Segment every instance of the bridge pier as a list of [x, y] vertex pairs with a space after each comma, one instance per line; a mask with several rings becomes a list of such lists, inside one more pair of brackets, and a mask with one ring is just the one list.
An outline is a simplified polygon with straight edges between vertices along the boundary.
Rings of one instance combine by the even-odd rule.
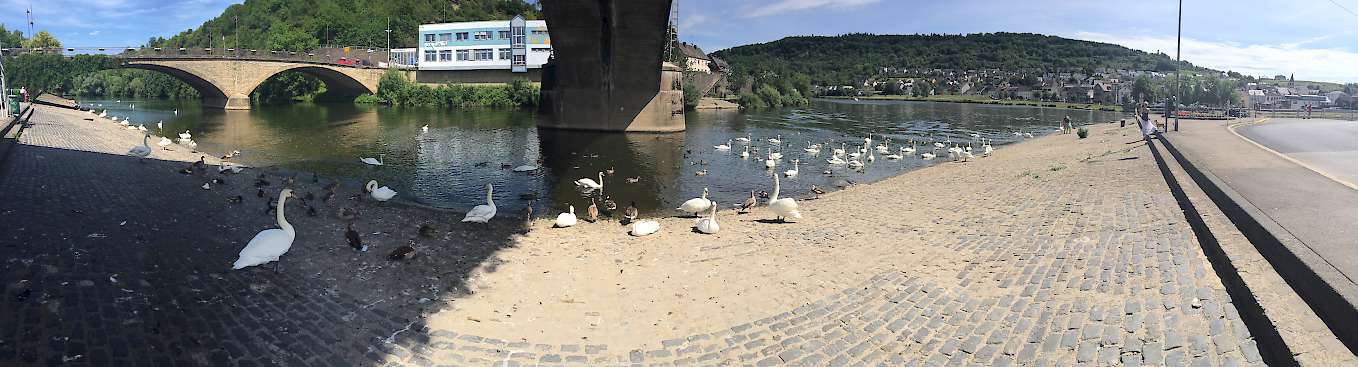
[[246, 95], [237, 93], [227, 97], [225, 102], [223, 108], [227, 110], [249, 110], [251, 107], [251, 103], [250, 98]]
[[666, 37], [671, 0], [649, 1], [619, 0], [557, 0], [541, 2], [544, 17], [549, 25], [554, 52], [553, 61], [544, 67], [540, 109], [544, 116], [539, 119], [539, 127], [569, 129], [629, 132], [676, 132], [685, 130], [680, 68], [663, 63], [663, 53], [668, 41]]

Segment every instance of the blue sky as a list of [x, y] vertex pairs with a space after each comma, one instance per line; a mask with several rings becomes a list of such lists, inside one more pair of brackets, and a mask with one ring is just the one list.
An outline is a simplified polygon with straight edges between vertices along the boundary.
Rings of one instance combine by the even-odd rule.
[[[766, 42], [793, 35], [831, 35], [853, 32], [885, 34], [1007, 32], [1031, 32], [1112, 43], [1152, 52], [1158, 50], [1174, 55], [1176, 0], [1112, 1], [1048, 0], [1003, 1], [999, 0], [951, 1], [921, 0], [678, 0], [681, 37], [710, 51], [749, 43]], [[1297, 74], [1298, 79], [1358, 82], [1358, 0], [1185, 0], [1184, 59], [1197, 64], [1255, 75]], [[170, 36], [215, 16], [235, 0], [46, 0], [42, 1], [0, 0], [0, 22], [11, 28], [27, 28], [22, 9], [33, 5], [37, 30], [48, 30], [69, 46], [136, 46], [153, 36]]]

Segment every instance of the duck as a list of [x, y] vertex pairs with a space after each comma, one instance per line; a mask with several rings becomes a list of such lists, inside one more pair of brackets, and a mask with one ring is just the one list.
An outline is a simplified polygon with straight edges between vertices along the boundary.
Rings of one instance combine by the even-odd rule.
[[413, 259], [416, 255], [416, 250], [414, 246], [414, 240], [408, 240], [408, 243], [395, 249], [387, 256], [388, 260], [395, 261]]
[[826, 191], [825, 190], [820, 188], [815, 185], [811, 185], [810, 189], [809, 191], [814, 195], [816, 199], [819, 199], [821, 194], [822, 195], [826, 193]]
[[694, 215], [696, 217], [698, 213], [705, 211], [712, 206], [712, 202], [707, 198], [709, 193], [707, 188], [704, 188], [701, 198], [696, 198], [690, 199], [681, 204], [676, 210]]
[[599, 181], [597, 182], [590, 178], [582, 178], [574, 181], [575, 185], [579, 188], [587, 190], [601, 190], [603, 187], [603, 173], [599, 171], [598, 176]]
[[615, 173], [615, 168], [611, 166], [609, 168], [604, 170], [603, 173], [604, 171], [605, 176], [613, 176]]
[[659, 231], [661, 225], [657, 222], [652, 220], [642, 220], [634, 223], [633, 222], [631, 230], [629, 233], [633, 236], [639, 237], [651, 235]]
[[347, 225], [345, 235], [346, 240], [350, 247], [359, 252], [365, 252], [369, 249], [367, 245], [363, 244], [358, 232], [353, 229], [353, 222], [349, 222]]
[[384, 166], [384, 154], [379, 154], [379, 159], [375, 159], [370, 157], [361, 157], [360, 160], [361, 162], [369, 165], [378, 166]]
[[495, 216], [497, 208], [493, 200], [493, 184], [488, 183], [486, 186], [486, 204], [475, 206], [464, 216], [463, 222], [487, 223], [490, 220]]
[[780, 188], [779, 178], [775, 174], [774, 179], [774, 189], [768, 202], [769, 208], [776, 214], [778, 221], [786, 222], [786, 218], [790, 217], [798, 219], [802, 218], [795, 199], [791, 198], [779, 198]]
[[745, 201], [737, 206], [739, 213], [748, 213], [753, 207], [757, 205], [757, 200], [754, 190], [750, 190], [750, 195]]
[[573, 226], [577, 223], [577, 218], [574, 213], [574, 209], [573, 205], [568, 205], [568, 212], [565, 212], [558, 215], [556, 220], [554, 224], [556, 228], [565, 228]]
[[242, 195], [237, 195], [233, 197], [228, 199], [228, 203], [231, 204], [239, 204], [243, 202], [244, 198]]
[[629, 205], [624, 211], [623, 219], [628, 223], [636, 220], [638, 216], [639, 212], [635, 204], [635, 201], [631, 201]]
[[698, 219], [695, 224], [696, 229], [700, 232], [706, 234], [717, 234], [720, 230], [720, 226], [716, 218], [717, 208], [718, 205], [714, 202], [710, 210], [710, 217]]
[[591, 203], [589, 207], [587, 207], [587, 222], [594, 223], [598, 221], [599, 209], [593, 198], [591, 198]]
[[174, 143], [169, 139], [165, 137], [161, 137], [157, 144], [160, 147], [165, 150], [169, 150], [168, 146]]
[[149, 146], [149, 134], [144, 135], [143, 144], [140, 146], [133, 147], [126, 153], [130, 156], [138, 157], [140, 162], [145, 159], [151, 153], [151, 149]]
[[375, 180], [371, 180], [366, 184], [365, 189], [370, 192], [370, 196], [374, 199], [380, 202], [385, 202], [397, 195], [397, 192], [386, 186], [378, 187], [378, 182]]
[[641, 176], [636, 176], [632, 177], [627, 177], [625, 178], [625, 182], [630, 183], [637, 183], [641, 180]]
[[618, 207], [616, 202], [608, 196], [605, 196], [603, 203], [603, 209], [611, 214], [612, 212], [616, 211]]
[[794, 165], [794, 168], [790, 170], [785, 171], [784, 174], [787, 177], [793, 177], [798, 175], [799, 173], [799, 160], [795, 160], [793, 161]]
[[716, 150], [723, 151], [727, 151], [731, 149], [731, 145], [732, 143], [730, 139], [726, 144], [718, 145], [713, 146]]
[[276, 261], [283, 255], [287, 253], [295, 239], [296, 232], [293, 226], [286, 221], [284, 208], [287, 198], [291, 197], [293, 191], [289, 189], [283, 189], [279, 194], [276, 206], [276, 215], [277, 223], [280, 228], [263, 230], [255, 235], [239, 253], [239, 258], [233, 263], [233, 270], [237, 270]]

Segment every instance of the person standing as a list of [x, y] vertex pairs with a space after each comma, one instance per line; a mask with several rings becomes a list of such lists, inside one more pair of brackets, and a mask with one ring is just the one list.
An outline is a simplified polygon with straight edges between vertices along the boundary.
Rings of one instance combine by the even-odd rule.
[[1312, 112], [1313, 105], [1309, 104], [1307, 104], [1306, 109], [1306, 119], [1311, 119], [1313, 110]]
[[1149, 118], [1149, 111], [1148, 102], [1143, 100], [1138, 107], [1139, 127], [1144, 139], [1149, 140], [1152, 134], [1156, 133], [1156, 127]]
[[22, 99], [23, 102], [28, 103], [29, 101], [29, 96], [26, 87], [21, 87], [20, 92]]
[[1063, 119], [1060, 128], [1063, 133], [1068, 133], [1073, 130], [1073, 126], [1070, 118], [1067, 114]]

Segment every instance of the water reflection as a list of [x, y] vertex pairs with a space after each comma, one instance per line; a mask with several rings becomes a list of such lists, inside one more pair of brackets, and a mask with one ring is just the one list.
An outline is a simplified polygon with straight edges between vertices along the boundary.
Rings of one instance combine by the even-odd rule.
[[[942, 161], [925, 161], [914, 155], [895, 162], [876, 152], [877, 160], [858, 170], [826, 162], [831, 147], [862, 145], [865, 137], [872, 137], [875, 145], [891, 138], [891, 153], [911, 139], [924, 143], [948, 140], [964, 145], [975, 135], [994, 140], [997, 146], [1021, 139], [1013, 132], [1049, 133], [1067, 114], [1077, 123], [1113, 121], [1121, 116], [1113, 113], [1025, 107], [916, 102], [864, 101], [819, 101], [806, 108], [745, 113], [734, 111], [700, 111], [687, 114], [687, 132], [670, 134], [621, 134], [537, 129], [532, 111], [458, 110], [310, 104], [260, 106], [248, 111], [226, 111], [200, 108], [196, 102], [94, 100], [84, 102], [152, 128], [161, 120], [168, 136], [190, 129], [203, 151], [219, 154], [238, 149], [245, 153], [236, 160], [253, 165], [274, 165], [357, 181], [376, 180], [398, 191], [401, 197], [434, 206], [465, 210], [484, 201], [484, 184], [496, 184], [495, 198], [503, 213], [516, 213], [530, 198], [537, 197], [536, 212], [553, 214], [571, 204], [583, 211], [590, 196], [577, 190], [573, 182], [612, 168], [616, 174], [606, 177], [603, 192], [624, 207], [633, 200], [644, 213], [671, 215], [679, 202], [699, 195], [704, 187], [711, 189], [713, 199], [726, 205], [743, 201], [750, 191], [771, 191], [772, 176], [793, 168], [793, 160], [800, 160], [799, 175], [783, 179], [784, 195], [807, 196], [811, 185], [829, 189], [852, 182], [866, 183]], [[719, 151], [712, 147], [746, 135], [754, 138], [751, 143], [734, 142], [730, 151]], [[774, 169], [765, 169], [764, 160], [772, 151], [784, 154]], [[358, 158], [383, 156], [386, 166], [364, 166]], [[818, 156], [803, 151], [807, 144], [828, 144]], [[541, 165], [537, 171], [515, 172], [508, 168], [523, 165]], [[781, 138], [781, 144], [768, 143], [768, 138]], [[627, 177], [638, 177], [638, 183], [628, 183]], [[739, 156], [749, 147], [749, 159]]]

